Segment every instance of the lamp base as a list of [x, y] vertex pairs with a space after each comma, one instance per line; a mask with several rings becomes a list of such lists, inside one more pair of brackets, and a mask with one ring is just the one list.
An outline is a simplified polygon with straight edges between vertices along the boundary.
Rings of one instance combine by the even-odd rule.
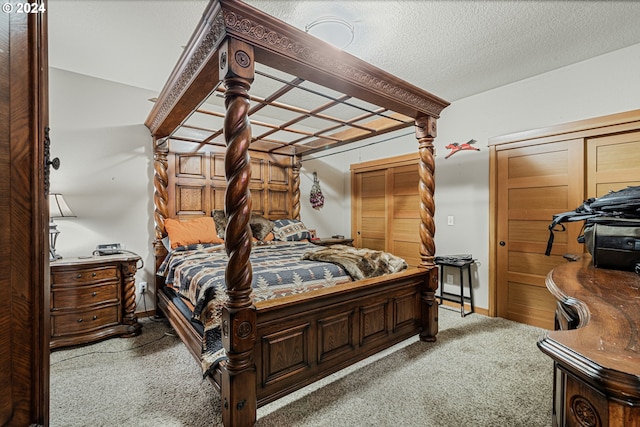
[[50, 261], [54, 261], [63, 257], [57, 254], [55, 249], [57, 238], [60, 232], [57, 229], [57, 225], [51, 220], [49, 224], [49, 232], [50, 254]]
[[57, 259], [62, 259], [62, 256], [56, 253], [54, 248], [50, 248], [50, 256], [49, 260], [52, 261], [59, 260]]

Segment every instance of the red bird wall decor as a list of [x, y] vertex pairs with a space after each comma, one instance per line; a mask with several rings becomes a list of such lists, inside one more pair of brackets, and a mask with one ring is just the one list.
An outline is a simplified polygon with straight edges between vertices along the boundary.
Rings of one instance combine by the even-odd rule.
[[480, 149], [471, 145], [474, 144], [478, 141], [473, 139], [472, 139], [467, 142], [462, 144], [456, 143], [452, 143], [445, 146], [446, 149], [450, 149], [451, 150], [445, 157], [445, 159], [447, 159], [457, 152], [464, 150], [469, 150], [480, 151]]

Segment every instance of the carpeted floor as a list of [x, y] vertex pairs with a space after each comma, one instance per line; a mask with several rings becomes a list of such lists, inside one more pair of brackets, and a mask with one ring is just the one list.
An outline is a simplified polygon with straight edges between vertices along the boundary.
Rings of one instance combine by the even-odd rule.
[[[425, 343], [413, 338], [344, 370], [259, 409], [257, 426], [403, 426], [448, 427], [470, 426], [523, 427], [549, 426], [551, 422], [552, 382], [552, 362], [537, 349], [536, 342], [544, 330], [497, 318], [491, 318], [475, 314], [461, 318], [458, 311], [440, 308], [440, 330], [437, 343]], [[137, 338], [115, 338], [91, 345], [53, 352], [51, 356], [51, 388], [50, 423], [52, 427], [99, 426], [221, 426], [220, 399], [208, 380], [202, 380], [199, 366], [167, 324], [143, 319], [143, 333]]]

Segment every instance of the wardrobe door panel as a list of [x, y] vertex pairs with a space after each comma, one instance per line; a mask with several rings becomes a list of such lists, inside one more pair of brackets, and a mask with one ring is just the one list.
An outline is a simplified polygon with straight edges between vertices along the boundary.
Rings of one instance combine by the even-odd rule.
[[[48, 148], [48, 87], [47, 41], [46, 12], [33, 14], [0, 13], [0, 194], [0, 214], [3, 220], [0, 226], [0, 288], [2, 295], [0, 306], [0, 426], [48, 425], [49, 383], [49, 284], [48, 261], [48, 207], [45, 195], [45, 152]], [[36, 0], [37, 5], [47, 5]]]
[[[10, 203], [5, 194], [10, 194], [10, 172], [11, 168], [10, 133], [10, 112], [9, 25], [9, 14], [3, 13], [0, 18], [0, 127], [3, 131], [0, 135], [0, 192], [3, 196], [0, 200], [0, 215], [4, 218], [10, 218]], [[0, 298], [0, 397], [0, 425], [6, 425], [11, 418], [14, 397], [11, 370], [12, 366], [11, 341], [11, 298]], [[10, 260], [11, 249], [10, 238], [10, 229], [4, 225], [1, 229], [0, 244], [0, 270], [9, 272], [11, 267]], [[4, 290], [11, 289], [10, 277], [3, 274], [0, 278], [0, 289]]]

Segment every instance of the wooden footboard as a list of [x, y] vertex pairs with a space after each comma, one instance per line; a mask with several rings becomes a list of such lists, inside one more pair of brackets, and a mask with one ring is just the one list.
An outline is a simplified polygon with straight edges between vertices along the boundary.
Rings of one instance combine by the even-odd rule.
[[263, 405], [346, 367], [420, 332], [422, 315], [421, 301], [427, 275], [425, 270], [414, 269], [403, 273], [341, 285], [335, 288], [256, 304], [258, 335], [254, 349], [257, 373], [257, 390], [258, 406]]
[[[262, 406], [419, 333], [424, 331], [424, 319], [428, 316], [425, 295], [428, 290], [428, 282], [434, 271], [412, 268], [401, 273], [339, 285], [334, 288], [323, 289], [299, 295], [256, 303], [257, 325], [257, 337], [254, 349], [258, 406]], [[201, 338], [168, 297], [162, 293], [159, 297], [159, 307], [165, 314], [196, 360], [200, 362]], [[220, 390], [222, 373], [219, 368], [211, 378], [216, 387]]]

